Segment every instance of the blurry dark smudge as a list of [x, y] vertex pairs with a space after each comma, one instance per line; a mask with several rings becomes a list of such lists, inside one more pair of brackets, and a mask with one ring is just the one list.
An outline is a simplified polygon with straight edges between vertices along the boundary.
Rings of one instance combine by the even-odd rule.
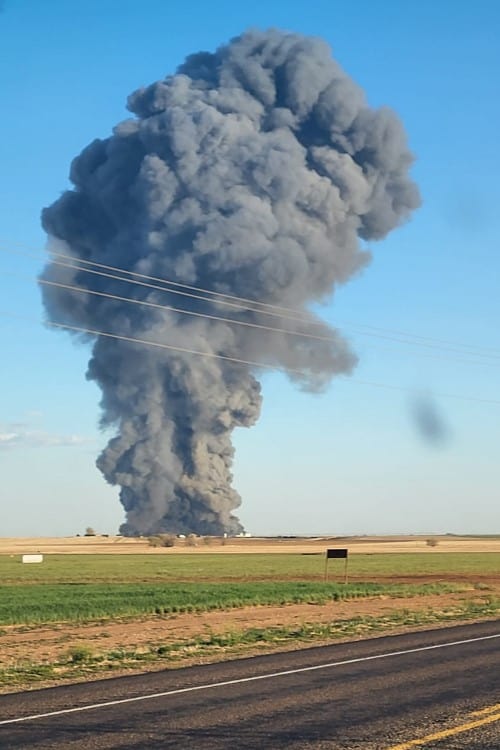
[[447, 442], [451, 435], [449, 427], [434, 398], [429, 394], [421, 394], [414, 398], [411, 406], [411, 410], [415, 426], [420, 437], [422, 437], [427, 443], [435, 445], [441, 445]]

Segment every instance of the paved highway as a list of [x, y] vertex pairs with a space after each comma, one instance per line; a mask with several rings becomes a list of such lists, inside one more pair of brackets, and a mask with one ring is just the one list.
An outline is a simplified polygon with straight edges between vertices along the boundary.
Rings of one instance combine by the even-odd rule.
[[0, 749], [5, 750], [115, 750], [136, 750], [154, 748], [198, 749], [321, 750], [409, 750], [413, 748], [444, 750], [500, 750], [500, 621], [381, 638], [219, 664], [9, 695], [0, 697]]

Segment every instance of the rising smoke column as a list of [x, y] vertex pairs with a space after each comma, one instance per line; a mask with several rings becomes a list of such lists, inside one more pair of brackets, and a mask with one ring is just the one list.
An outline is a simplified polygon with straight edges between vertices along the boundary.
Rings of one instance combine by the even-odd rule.
[[[380, 240], [419, 204], [418, 191], [408, 175], [412, 160], [400, 122], [390, 109], [369, 109], [362, 92], [331, 57], [329, 47], [321, 40], [273, 30], [247, 32], [214, 52], [190, 55], [174, 74], [130, 95], [127, 108], [136, 116], [117, 125], [109, 139], [93, 141], [73, 162], [70, 175], [74, 188], [43, 211], [42, 220], [52, 249], [82, 259], [294, 309], [305, 318], [303, 322], [218, 305], [48, 263], [41, 277], [126, 297], [325, 337], [316, 339], [261, 329], [44, 286], [43, 299], [50, 320], [259, 363], [284, 370], [305, 389], [321, 389], [335, 373], [349, 373], [357, 361], [340, 335], [307, 312], [307, 304], [324, 298], [370, 261], [359, 240]], [[251, 426], [259, 416], [261, 401], [258, 367], [96, 336], [86, 377], [96, 381], [102, 390], [102, 424], [117, 430], [96, 463], [109, 483], [120, 486], [120, 498], [126, 512], [125, 534], [144, 534], [162, 531], [218, 534], [242, 530], [233, 512], [241, 500], [231, 485], [233, 452], [231, 433], [236, 426]]]

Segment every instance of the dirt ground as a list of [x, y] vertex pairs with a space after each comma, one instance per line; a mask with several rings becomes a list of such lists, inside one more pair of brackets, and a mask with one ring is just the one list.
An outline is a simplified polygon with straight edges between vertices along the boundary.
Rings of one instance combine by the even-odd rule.
[[[239, 631], [249, 628], [287, 627], [309, 623], [325, 623], [361, 616], [385, 616], [397, 610], [419, 611], [448, 609], [467, 600], [478, 601], [485, 594], [500, 596], [500, 570], [495, 575], [420, 575], [409, 577], [391, 577], [391, 582], [410, 582], [457, 581], [468, 587], [464, 592], [408, 598], [378, 598], [329, 603], [325, 605], [304, 604], [252, 607], [227, 611], [143, 618], [130, 621], [110, 621], [99, 624], [57, 624], [40, 627], [4, 626], [0, 631], [0, 663], [5, 669], [28, 662], [42, 664], [64, 660], [71, 648], [87, 646], [93, 654], [108, 653], [113, 650], [145, 651], [209, 633], [216, 634]], [[0, 539], [0, 554], [18, 554], [24, 552], [107, 553], [159, 553], [144, 540], [99, 537], [93, 538], [62, 539]], [[440, 539], [438, 548], [429, 548], [423, 538], [402, 538], [334, 540], [334, 544], [345, 543], [353, 553], [434, 551], [500, 552], [500, 539]], [[181, 544], [173, 549], [161, 550], [165, 555], [183, 551], [195, 554], [219, 552], [311, 552], [325, 549], [333, 540], [323, 538], [316, 540], [228, 540], [221, 546], [186, 547]], [[484, 592], [474, 588], [480, 582]]]

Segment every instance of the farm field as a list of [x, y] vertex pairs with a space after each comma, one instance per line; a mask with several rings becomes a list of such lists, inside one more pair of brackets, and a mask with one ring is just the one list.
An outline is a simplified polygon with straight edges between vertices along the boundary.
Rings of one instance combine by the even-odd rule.
[[[317, 554], [283, 552], [279, 554], [232, 554], [229, 558], [208, 551], [202, 556], [188, 553], [172, 555], [169, 549], [163, 556], [142, 554], [108, 555], [104, 554], [88, 555], [47, 555], [41, 565], [20, 565], [20, 556], [0, 555], [0, 575], [3, 583], [70, 583], [184, 581], [204, 582], [209, 581], [301, 580], [323, 581], [325, 571], [324, 550]], [[454, 580], [464, 576], [479, 577], [499, 573], [500, 548], [498, 552], [450, 552], [446, 555], [424, 552], [360, 554], [350, 556], [348, 566], [349, 580], [379, 580], [398, 582], [424, 580], [435, 578]], [[331, 560], [328, 567], [329, 579], [344, 579], [344, 560]]]
[[[227, 539], [213, 538], [195, 540], [194, 545], [188, 540], [177, 540], [173, 548], [152, 547], [147, 538], [130, 538], [118, 536], [94, 536], [56, 537], [0, 538], [0, 554], [18, 554], [31, 552], [76, 554], [170, 554], [232, 554], [244, 553], [252, 554], [292, 552], [303, 553], [323, 552], [326, 547], [348, 547], [351, 554], [429, 552], [435, 553], [464, 552], [500, 552], [500, 534], [479, 536], [429, 535], [372, 537], [339, 537], [329, 536], [323, 537], [231, 538]], [[428, 545], [428, 539], [434, 539], [438, 544], [432, 548]]]
[[[147, 540], [83, 537], [74, 539], [0, 540], [0, 574], [3, 584], [0, 613], [0, 690], [7, 691], [66, 679], [77, 680], [134, 670], [165, 668], [317, 643], [467, 620], [497, 617], [500, 611], [500, 538], [433, 538], [433, 548], [425, 538], [344, 539], [335, 538], [259, 540], [247, 539], [198, 541], [196, 548], [179, 539], [173, 548], [149, 548]], [[324, 550], [331, 546], [349, 548], [348, 583], [344, 583], [344, 560], [330, 560], [326, 582]], [[21, 564], [21, 554], [40, 551], [45, 556], [42, 564]]]
[[12, 624], [21, 625], [74, 622], [103, 621], [116, 618], [161, 615], [173, 615], [186, 612], [207, 612], [213, 610], [227, 610], [236, 608], [303, 603], [311, 605], [374, 597], [405, 598], [435, 593], [442, 594], [464, 590], [459, 584], [386, 584], [368, 583], [359, 584], [278, 582], [195, 583], [113, 584], [51, 584], [5, 585], [0, 603], [0, 625]]

